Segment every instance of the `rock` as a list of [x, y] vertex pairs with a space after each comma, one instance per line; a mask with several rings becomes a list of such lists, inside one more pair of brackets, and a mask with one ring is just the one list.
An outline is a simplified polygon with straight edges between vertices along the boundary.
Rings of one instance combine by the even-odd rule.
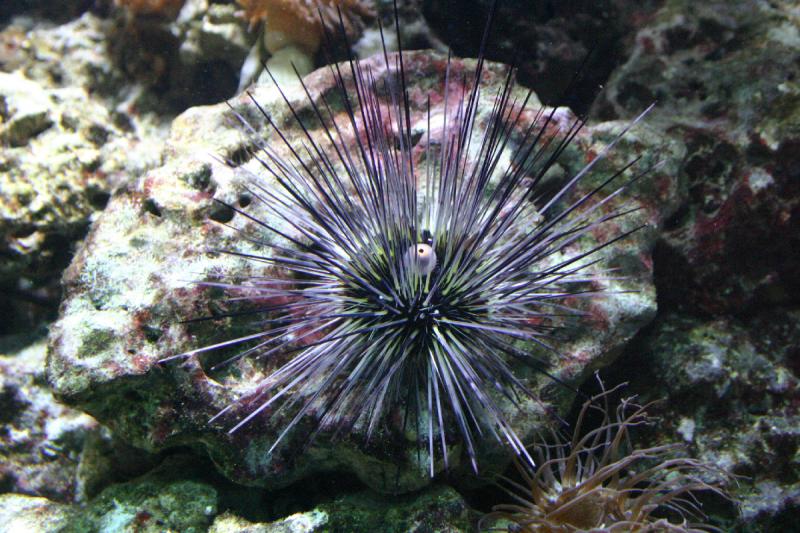
[[[486, 56], [494, 60], [517, 65], [520, 83], [534, 90], [542, 101], [549, 105], [567, 105], [579, 114], [587, 111], [609, 77], [626, 58], [626, 44], [642, 22], [649, 20], [659, 2], [643, 2], [639, 0], [598, 0], [590, 2], [537, 2], [533, 1], [497, 2], [497, 8], [486, 47]], [[422, 10], [430, 24], [442, 39], [458, 56], [477, 57], [488, 15], [495, 0], [471, 0], [467, 9], [461, 0], [421, 0]], [[639, 111], [651, 104], [647, 101]]]
[[46, 0], [26, 0], [22, 2], [6, 2], [0, 5], [0, 24], [6, 23], [8, 19], [16, 17], [35, 17], [44, 19], [53, 22], [64, 22], [72, 19], [92, 7], [98, 7], [101, 2], [94, 2], [91, 0], [66, 0], [58, 4], [57, 8], [54, 9], [52, 4]]
[[[23, 330], [54, 318], [59, 292], [57, 281], [72, 256], [76, 242], [83, 238], [96, 213], [103, 209], [113, 189], [159, 163], [168, 124], [177, 112], [146, 87], [131, 80], [110, 54], [118, 37], [114, 35], [114, 22], [88, 11], [75, 20], [56, 26], [36, 18], [18, 17], [0, 31], [0, 64], [8, 73], [0, 73], [0, 253], [5, 258], [0, 269], [0, 287], [9, 297], [0, 304], [0, 313], [12, 318], [0, 325], [0, 334]], [[196, 13], [195, 30], [184, 42], [198, 44], [187, 47], [186, 61], [209, 66], [197, 54], [214, 51], [214, 60], [228, 48], [219, 44], [208, 44], [201, 27], [221, 29], [234, 23], [208, 7]]]
[[[215, 203], [214, 198], [236, 205], [257, 217], [267, 217], [266, 210], [244, 190], [246, 176], [219, 163], [214, 154], [242, 159], [248, 145], [225, 105], [189, 110], [174, 122], [164, 165], [150, 172], [114, 197], [64, 276], [65, 298], [60, 319], [52, 328], [48, 374], [52, 386], [62, 400], [89, 412], [136, 446], [154, 451], [177, 445], [202, 446], [230, 480], [276, 488], [315, 473], [346, 469], [377, 490], [397, 492], [412, 490], [430, 483], [426, 461], [418, 462], [415, 446], [367, 446], [356, 434], [335, 442], [321, 438], [302, 455], [295, 453], [303, 441], [302, 430], [270, 457], [266, 453], [284, 422], [274, 418], [261, 420], [229, 436], [230, 421], [209, 425], [208, 420], [234, 399], [252, 390], [273, 368], [244, 359], [235, 367], [212, 373], [207, 357], [190, 357], [183, 365], [157, 365], [161, 358], [252, 332], [246, 320], [227, 319], [219, 322], [181, 322], [226, 308], [216, 292], [192, 284], [216, 273], [247, 276], [258, 272], [255, 264], [229, 255], [205, 254], [204, 249], [248, 249], [248, 245], [218, 222], [245, 225], [248, 221]], [[587, 305], [592, 318], [561, 347], [567, 357], [551, 370], [567, 382], [580, 382], [586, 373], [611, 361], [621, 346], [655, 313], [650, 274], [650, 248], [654, 234], [646, 229], [603, 252], [607, 265], [619, 268], [628, 278], [611, 282], [614, 288], [633, 292], [614, 292]], [[644, 221], [657, 225], [678, 202], [678, 186], [672, 177], [681, 146], [663, 143], [644, 126], [630, 133], [581, 190], [597, 185], [605, 175], [641, 154], [646, 166], [656, 145], [665, 164], [632, 190], [627, 201], [643, 210], [603, 229], [608, 232], [625, 231]], [[526, 371], [523, 376], [533, 388], [542, 390], [543, 404], [529, 403], [523, 412], [505, 405], [523, 441], [533, 437], [548, 409], [565, 414], [571, 393]], [[441, 85], [444, 75], [444, 57], [421, 51], [410, 55], [406, 64], [411, 82], [412, 107], [422, 121], [426, 93], [415, 88]], [[585, 130], [565, 152], [558, 172], [574, 173], [625, 125], [608, 123]], [[273, 89], [257, 87], [255, 96], [291, 140], [297, 141], [301, 134]], [[492, 105], [491, 97], [505, 74], [500, 66], [487, 67], [481, 109]], [[244, 96], [230, 103], [251, 120], [262, 135], [270, 133], [249, 99]], [[309, 89], [315, 96], [330, 90], [333, 82], [328, 68], [308, 76]], [[487, 466], [505, 464], [508, 454], [487, 440]], [[300, 91], [289, 89], [300, 117], [311, 112]], [[452, 69], [472, 68], [473, 62], [456, 60]], [[562, 110], [560, 126], [568, 125], [569, 114]], [[436, 100], [432, 113], [440, 113], [442, 103]], [[317, 136], [319, 127], [312, 121], [307, 124]], [[258, 170], [253, 159], [244, 168]], [[383, 72], [376, 62], [376, 76]]]
[[[764, 531], [777, 530], [767, 526], [783, 523], [795, 512], [799, 503], [796, 479], [800, 476], [800, 419], [796, 407], [800, 394], [800, 378], [797, 365], [800, 342], [800, 311], [786, 312], [766, 312], [746, 322], [728, 318], [708, 320], [670, 314], [660, 318], [652, 330], [612, 367], [615, 373], [605, 381], [612, 383], [631, 379], [631, 393], [639, 393], [643, 402], [659, 400], [652, 411], [661, 421], [647, 436], [652, 444], [681, 440], [687, 443], [691, 455], [740, 477], [727, 488], [741, 509], [741, 520]], [[736, 516], [729, 508], [725, 513], [729, 520]]]
[[245, 30], [242, 19], [236, 15], [237, 7], [233, 4], [187, 0], [178, 19], [181, 28], [177, 33], [183, 36], [179, 51], [182, 62], [186, 64], [209, 62], [221, 62], [229, 66], [236, 74], [256, 37]]
[[236, 87], [239, 70], [256, 35], [248, 33], [245, 22], [236, 16], [236, 6], [232, 3], [212, 3], [205, 0], [187, 0], [179, 14], [171, 19], [134, 15], [122, 7], [115, 6], [109, 11], [87, 12], [69, 22], [55, 26], [36, 19], [16, 19], [0, 33], [0, 42], [6, 45], [0, 55], [0, 63], [19, 69], [30, 79], [49, 87], [80, 87], [105, 102], [108, 108], [116, 111], [116, 120], [127, 121], [141, 133], [170, 120], [189, 106], [219, 101], [232, 95]]
[[435, 486], [423, 492], [402, 497], [388, 498], [365, 492], [339, 498], [332, 503], [319, 506], [329, 517], [329, 530], [338, 531], [368, 532], [379, 531], [390, 533], [403, 533], [408, 532], [419, 533], [433, 531], [444, 533], [465, 533], [473, 530], [475, 519], [462, 497], [455, 490], [446, 486]]
[[95, 498], [70, 521], [66, 531], [72, 532], [97, 531], [133, 531], [150, 532], [175, 531], [200, 533], [206, 531], [217, 512], [218, 493], [214, 487], [201, 479], [195, 479], [192, 469], [197, 463], [191, 458], [175, 456], [151, 472], [139, 478], [123, 483], [111, 485]]
[[3, 120], [0, 124], [0, 143], [14, 147], [24, 146], [34, 137], [48, 128], [53, 124], [49, 111], [50, 100], [44, 92], [35, 83], [25, 79], [3, 74], [0, 80], [0, 108]]
[[294, 514], [288, 517], [268, 523], [252, 523], [229, 513], [217, 516], [208, 533], [320, 533], [326, 531], [345, 531], [355, 533], [370, 533], [378, 531], [388, 533], [420, 533], [424, 532], [463, 533], [474, 531], [475, 517], [459, 494], [451, 488], [437, 485], [421, 493], [399, 497], [387, 497], [368, 492], [361, 492], [336, 498], [333, 502], [322, 504], [311, 511]]
[[137, 130], [140, 134], [148, 122], [138, 115], [138, 110], [121, 104], [132, 97], [137, 91], [137, 87], [114, 62], [110, 53], [109, 41], [113, 28], [112, 21], [96, 14], [88, 12], [77, 18], [56, 26], [37, 19], [16, 19], [0, 32], [0, 41], [5, 45], [2, 57], [9, 73], [17, 73], [47, 89], [80, 88], [114, 112], [113, 123]]
[[[353, 50], [359, 58], [363, 59], [382, 53], [384, 43], [388, 51], [397, 51], [399, 42], [393, 29], [396, 19], [401, 29], [403, 50], [413, 50], [432, 49], [442, 53], [447, 53], [448, 47], [437, 35], [424, 16], [422, 2], [418, 0], [408, 0], [397, 3], [397, 13], [395, 13], [394, 4], [390, 2], [375, 2], [376, 18], [366, 21], [363, 33], [359, 39], [353, 43]], [[322, 60], [327, 61], [325, 55], [330, 52], [323, 49]], [[382, 37], [379, 26], [379, 21], [384, 30]]]
[[248, 32], [244, 20], [236, 16], [237, 6], [232, 2], [210, 2], [206, 0], [186, 0], [176, 16], [149, 16], [124, 7], [118, 8], [112, 15], [107, 34], [107, 41], [110, 53], [110, 63], [140, 84], [144, 90], [138, 103], [139, 108], [151, 112], [173, 114], [192, 106], [218, 102], [233, 95], [237, 87], [238, 73], [257, 34]]
[[36, 317], [27, 321], [24, 317], [30, 314], [46, 319], [46, 311], [60, 291], [53, 285], [68, 263], [75, 243], [84, 236], [96, 214], [104, 208], [113, 189], [125, 180], [158, 161], [158, 148], [114, 126], [108, 110], [83, 90], [75, 88], [47, 89], [19, 74], [0, 73], [0, 173], [0, 253], [3, 257], [0, 273], [0, 287], [10, 297], [2, 302], [3, 313], [10, 318], [0, 327], [0, 333], [8, 333], [38, 323]]
[[37, 497], [18, 494], [0, 494], [0, 532], [7, 533], [37, 532], [46, 533], [63, 532], [72, 514], [72, 510], [66, 505], [56, 503], [41, 497]]
[[329, 517], [325, 512], [315, 510], [308, 512], [295, 514], [280, 520], [268, 523], [252, 523], [240, 517], [227, 513], [218, 516], [209, 529], [209, 533], [320, 533], [324, 531], [328, 531]]
[[656, 279], [661, 304], [694, 312], [738, 314], [755, 307], [800, 302], [800, 283], [796, 274], [800, 264], [800, 97], [800, 39], [794, 2], [781, 1], [772, 3], [712, 1], [701, 4], [685, 0], [670, 0], [640, 27], [628, 59], [612, 76], [596, 112], [615, 117], [631, 117], [651, 102], [658, 101], [650, 122], [686, 144], [687, 154], [681, 175], [688, 187], [687, 202], [665, 226], [666, 231], [656, 253]]
[[107, 428], [101, 427], [89, 434], [83, 446], [75, 474], [76, 488], [75, 501], [83, 503], [94, 497], [112, 483], [123, 482], [142, 475], [160, 463], [162, 457], [144, 452], [113, 436]]
[[759, 525], [762, 531], [791, 531], [796, 525], [796, 518], [800, 505], [800, 484], [796, 483], [788, 484], [777, 483], [773, 481], [761, 481], [754, 484], [750, 489], [746, 499], [741, 504], [741, 515], [743, 520]]
[[660, 313], [656, 327], [616, 365], [611, 383], [630, 379], [649, 400], [664, 398], [662, 432], [653, 436], [653, 442], [680, 436], [704, 458], [745, 477], [730, 488], [741, 505], [740, 529], [773, 531], [792, 530], [798, 506], [797, 488], [800, 423], [796, 407], [798, 398], [798, 319], [800, 252], [800, 89], [800, 39], [794, 2], [707, 2], [700, 4], [682, 0], [668, 0], [651, 17], [642, 20], [627, 61], [615, 71], [595, 112], [608, 117], [631, 117], [648, 102], [659, 101], [649, 123], [686, 145], [686, 156], [680, 176], [687, 188], [685, 202], [667, 222], [653, 258]]
[[75, 495], [75, 476], [78, 461], [87, 437], [98, 430], [98, 423], [88, 415], [68, 408], [56, 402], [43, 379], [46, 341], [41, 337], [33, 343], [24, 342], [22, 347], [9, 347], [7, 338], [0, 349], [0, 421], [4, 430], [0, 433], [0, 490], [44, 497], [63, 502], [71, 502]]

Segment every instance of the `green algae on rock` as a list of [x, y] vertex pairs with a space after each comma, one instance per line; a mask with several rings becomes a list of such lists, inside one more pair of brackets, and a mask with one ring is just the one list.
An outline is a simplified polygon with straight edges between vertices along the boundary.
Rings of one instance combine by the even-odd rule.
[[462, 497], [453, 489], [445, 486], [434, 486], [418, 493], [397, 497], [387, 497], [364, 491], [337, 497], [333, 501], [321, 504], [310, 511], [298, 513], [271, 522], [253, 523], [230, 513], [218, 515], [208, 533], [318, 533], [329, 532], [368, 533], [403, 533], [412, 532], [463, 533], [472, 532], [477, 518], [469, 509]]
[[127, 531], [131, 530], [155, 533], [165, 531], [173, 531], [201, 533], [207, 530], [213, 518], [217, 514], [218, 489], [192, 473], [191, 467], [197, 462], [190, 457], [174, 456], [152, 471], [134, 480], [111, 485], [94, 498], [70, 520], [64, 529], [64, 533], [95, 531]]
[[[637, 342], [631, 353], [620, 359], [618, 365], [612, 367], [613, 380], [634, 374], [638, 377], [631, 380], [631, 389], [645, 401], [661, 400], [653, 406], [652, 413], [661, 419], [661, 423], [650, 431], [641, 432], [646, 442], [651, 444], [682, 440], [694, 457], [741, 477], [729, 486], [731, 496], [741, 509], [740, 526], [747, 522], [763, 531], [782, 530], [798, 508], [800, 469], [797, 452], [800, 447], [800, 417], [797, 411], [800, 383], [797, 371], [797, 348], [800, 344], [800, 316], [798, 312], [766, 311], [746, 321], [729, 318], [694, 318], [676, 314], [668, 314], [658, 319], [651, 331]], [[732, 522], [733, 512], [719, 512]]]

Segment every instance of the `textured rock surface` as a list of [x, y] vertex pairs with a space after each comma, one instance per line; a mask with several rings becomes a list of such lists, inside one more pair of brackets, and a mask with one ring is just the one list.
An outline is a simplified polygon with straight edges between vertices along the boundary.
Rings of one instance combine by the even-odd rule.
[[0, 267], [0, 284], [10, 284], [22, 277], [38, 282], [57, 277], [68, 262], [71, 243], [82, 237], [96, 214], [104, 208], [114, 186], [130, 176], [134, 176], [156, 160], [154, 145], [143, 145], [136, 137], [115, 127], [108, 111], [101, 103], [91, 100], [85, 90], [76, 88], [47, 89], [19, 74], [0, 74], [0, 159], [0, 231], [3, 261]]
[[66, 531], [82, 532], [89, 531], [135, 531], [148, 532], [178, 531], [190, 533], [199, 533], [207, 530], [217, 510], [218, 493], [216, 488], [207, 482], [192, 478], [192, 459], [175, 457], [144, 476], [131, 481], [110, 486], [95, 498], [70, 521]]
[[0, 494], [0, 531], [11, 533], [22, 532], [30, 532], [53, 533], [63, 531], [74, 511], [67, 505], [59, 504], [42, 497], [29, 496], [18, 494]]
[[123, 440], [115, 437], [107, 428], [102, 426], [88, 434], [82, 449], [75, 474], [76, 489], [75, 494], [75, 501], [82, 503], [87, 502], [105, 488], [113, 483], [125, 481], [141, 475], [159, 464], [161, 457], [156, 454], [150, 454], [138, 448], [132, 446]]
[[60, 501], [71, 501], [75, 495], [76, 487], [75, 477], [78, 463], [85, 442], [89, 435], [99, 430], [97, 422], [88, 415], [68, 408], [56, 402], [47, 386], [43, 375], [46, 346], [45, 339], [41, 338], [36, 342], [22, 347], [4, 346], [0, 350], [0, 440], [0, 491], [23, 493], [28, 495], [41, 496]]
[[[233, 95], [237, 85], [239, 70], [257, 33], [247, 32], [245, 20], [236, 16], [238, 7], [232, 2], [214, 2], [206, 0], [186, 0], [175, 14], [168, 9], [160, 15], [150, 15], [123, 7], [114, 12], [107, 31], [111, 63], [142, 85], [148, 95], [142, 103], [155, 109], [180, 111], [191, 106], [216, 102]], [[167, 8], [177, 2], [159, 2]], [[133, 6], [141, 2], [122, 2]]]
[[236, 6], [232, 3], [217, 3], [204, 0], [187, 0], [179, 14], [174, 17], [137, 16], [112, 2], [98, 2], [96, 8], [59, 26], [24, 17], [14, 19], [0, 34], [0, 42], [5, 45], [0, 53], [0, 63], [7, 72], [20, 67], [27, 77], [46, 85], [82, 87], [107, 101], [114, 108], [134, 122], [141, 119], [158, 121], [162, 117], [145, 115], [153, 112], [162, 113], [169, 120], [178, 112], [190, 106], [220, 100], [232, 94], [236, 87], [238, 71], [256, 35], [248, 33], [244, 21], [236, 16]]
[[798, 362], [800, 339], [800, 313], [768, 312], [745, 322], [732, 319], [706, 320], [668, 314], [613, 367], [620, 375], [612, 375], [606, 380], [615, 382], [634, 375], [631, 392], [639, 393], [644, 401], [661, 400], [653, 411], [662, 421], [649, 437], [654, 444], [671, 440], [686, 442], [692, 455], [742, 477], [729, 488], [741, 507], [742, 519], [753, 522], [771, 532], [789, 528], [789, 517], [800, 508], [800, 413], [797, 406], [800, 399], [800, 380]]
[[790, 530], [800, 502], [798, 458], [798, 321], [800, 250], [800, 111], [798, 11], [794, 2], [695, 2], [668, 0], [640, 26], [626, 63], [614, 72], [596, 112], [611, 117], [633, 116], [642, 105], [658, 99], [649, 124], [685, 144], [686, 154], [680, 177], [687, 188], [686, 201], [666, 223], [654, 254], [655, 276], [660, 313], [652, 332], [633, 345], [614, 367], [608, 381], [627, 381], [649, 399], [667, 398], [661, 405], [665, 427], [654, 439], [683, 437], [701, 457], [746, 476], [732, 489], [741, 502], [740, 529], [748, 531]]
[[4, 259], [0, 268], [0, 284], [14, 291], [29, 291], [28, 284], [41, 285], [58, 277], [69, 261], [73, 243], [83, 237], [95, 214], [103, 209], [113, 189], [158, 163], [166, 127], [177, 112], [193, 104], [219, 100], [231, 94], [236, 82], [236, 70], [249, 49], [242, 22], [234, 16], [234, 6], [191, 0], [174, 22], [126, 17], [121, 9], [107, 19], [90, 12], [57, 27], [20, 17], [0, 31], [0, 64], [6, 73], [0, 72], [0, 253]]
[[[265, 217], [264, 207], [250, 200], [243, 187], [244, 177], [213, 160], [213, 153], [238, 157], [246, 144], [225, 106], [192, 109], [175, 121], [166, 153], [166, 162], [113, 199], [65, 276], [66, 297], [59, 322], [52, 327], [49, 378], [61, 398], [90, 412], [137, 444], [151, 450], [184, 443], [204, 447], [232, 480], [282, 486], [312, 472], [342, 468], [354, 471], [367, 483], [383, 490], [408, 490], [429, 483], [425, 465], [418, 465], [412, 449], [363, 446], [356, 436], [335, 444], [319, 442], [300, 458], [291, 452], [300, 443], [286, 444], [271, 458], [265, 454], [282, 422], [275, 419], [260, 420], [232, 436], [224, 435], [225, 424], [208, 426], [208, 419], [239, 395], [251, 390], [271, 369], [245, 361], [235, 370], [207, 374], [207, 360], [192, 357], [183, 365], [157, 366], [159, 358], [230, 338], [249, 329], [243, 321], [183, 324], [178, 321], [221, 310], [226, 306], [213, 292], [191, 284], [216, 273], [253, 275], [258, 265], [228, 256], [206, 255], [204, 248], [233, 248], [245, 252], [248, 246], [215, 221], [231, 222], [233, 213], [212, 202], [215, 198], [247, 208], [250, 214]], [[589, 304], [591, 318], [563, 349], [567, 356], [554, 370], [564, 379], [578, 382], [589, 369], [606, 364], [616, 350], [653, 316], [655, 309], [649, 284], [651, 230], [643, 230], [627, 241], [604, 252], [609, 264], [632, 278], [619, 282], [618, 289], [633, 288], [640, 292], [613, 295]], [[630, 194], [644, 210], [604, 231], [613, 233], [645, 221], [657, 224], [678, 201], [680, 187], [671, 176], [680, 153], [673, 145], [661, 146], [667, 164]], [[442, 59], [427, 53], [414, 55], [407, 64], [416, 119], [423, 122], [424, 87], [441, 87], [444, 71]], [[572, 174], [585, 164], [585, 151], [596, 150], [624, 125], [607, 123], [593, 127], [566, 151], [559, 170]], [[595, 185], [609, 170], [653, 149], [660, 142], [644, 128], [631, 133], [585, 187]], [[293, 140], [300, 134], [270, 88], [255, 94]], [[524, 439], [536, 429], [541, 407], [531, 405], [530, 412], [513, 415]], [[542, 380], [546, 404], [563, 413], [569, 406], [563, 391]], [[493, 89], [502, 79], [502, 71], [492, 68], [485, 75], [484, 106], [490, 106]], [[308, 79], [314, 95], [331, 88], [329, 73], [323, 70]], [[233, 104], [263, 131], [263, 121], [244, 97]], [[309, 112], [298, 95], [299, 115]], [[246, 224], [246, 220], [232, 219], [232, 225]], [[399, 463], [401, 477], [395, 481]]]
[[324, 512], [316, 510], [308, 512], [295, 514], [280, 520], [268, 523], [253, 523], [235, 515], [228, 513], [217, 516], [208, 533], [316, 533], [328, 530], [329, 516]]
[[[400, 497], [382, 496], [362, 490], [332, 498], [330, 493], [322, 495], [324, 502], [314, 505], [312, 509], [268, 521], [251, 521], [241, 517], [262, 514], [263, 507], [271, 507], [269, 500], [281, 496], [250, 490], [248, 496], [240, 489], [225, 483], [211, 475], [206, 465], [189, 456], [171, 456], [149, 474], [126, 482], [112, 485], [81, 507], [59, 504], [43, 498], [14, 494], [0, 495], [0, 531], [16, 532], [39, 531], [48, 532], [125, 531], [160, 532], [165, 531], [227, 533], [319, 533], [333, 531], [360, 533], [384, 532], [389, 533], [426, 532], [458, 533], [472, 531], [477, 518], [457, 492], [447, 486], [436, 486], [416, 494]], [[219, 515], [222, 507], [229, 509]]]
[[462, 497], [450, 487], [436, 486], [423, 492], [401, 497], [383, 497], [366, 491], [337, 498], [332, 502], [321, 504], [311, 511], [296, 514], [268, 523], [252, 523], [232, 514], [224, 514], [217, 517], [210, 529], [210, 533], [319, 533], [331, 531], [345, 531], [355, 533], [370, 533], [379, 531], [386, 533], [436, 532], [445, 533], [463, 533], [475, 531], [476, 514], [471, 512]]
[[390, 533], [435, 531], [445, 533], [457, 533], [471, 531], [474, 518], [462, 497], [451, 488], [444, 486], [435, 486], [423, 492], [397, 498], [388, 498], [365, 492], [340, 498], [331, 503], [320, 505], [319, 509], [328, 514], [330, 531], [347, 530], [357, 532], [383, 531]]
[[166, 131], [161, 121], [137, 116], [135, 108], [126, 104], [136, 91], [126, 86], [126, 77], [111, 65], [106, 46], [103, 20], [88, 13], [80, 18], [58, 26], [31, 18], [17, 18], [0, 30], [0, 71], [0, 108], [0, 289], [7, 296], [0, 304], [0, 313], [6, 317], [0, 327], [0, 334], [24, 330], [55, 317], [59, 294], [58, 279], [74, 251], [75, 242], [84, 237], [92, 220], [105, 205], [113, 189], [159, 161], [161, 139]]
[[[568, 105], [581, 114], [587, 110], [609, 76], [625, 59], [627, 42], [640, 24], [649, 18], [661, 2], [657, 0], [605, 0], [558, 2], [544, 2], [533, 0], [519, 0], [511, 2], [499, 2], [486, 52], [487, 58], [504, 63], [518, 65], [520, 82], [534, 90], [544, 102], [553, 105]], [[421, 0], [423, 12], [442, 39], [460, 56], [473, 57], [477, 55], [483, 31], [493, 0]], [[640, 110], [652, 103], [647, 101]]]
[[657, 253], [656, 284], [663, 287], [660, 304], [712, 313], [740, 313], [756, 305], [800, 303], [800, 283], [796, 274], [800, 265], [800, 52], [799, 16], [794, 2], [698, 2], [670, 0], [638, 32], [629, 60], [613, 74], [598, 110], [616, 117], [632, 116], [651, 101], [660, 103], [649, 120], [686, 144], [687, 155], [683, 171], [689, 192], [688, 201], [667, 224], [664, 240]]
[[[191, 0], [174, 20], [132, 17], [121, 9], [106, 10], [113, 3], [98, 3], [91, 12], [88, 3], [74, 2], [65, 11], [84, 14], [59, 26], [22, 15], [0, 29], [0, 104], [0, 258], [0, 287], [13, 297], [0, 306], [1, 311], [16, 318], [0, 327], [0, 333], [37, 322], [58, 295], [53, 283], [69, 262], [76, 241], [82, 239], [97, 212], [103, 209], [111, 192], [128, 179], [134, 179], [158, 162], [166, 129], [175, 114], [191, 105], [220, 100], [233, 93], [238, 69], [249, 47], [243, 22], [235, 16], [235, 6]], [[17, 6], [21, 15], [37, 13], [43, 6], [26, 3]]]

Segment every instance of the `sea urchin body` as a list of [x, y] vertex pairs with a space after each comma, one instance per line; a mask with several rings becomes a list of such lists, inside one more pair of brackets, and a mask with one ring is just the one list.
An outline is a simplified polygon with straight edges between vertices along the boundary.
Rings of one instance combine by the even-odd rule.
[[[582, 119], [565, 126], [559, 109], [529, 109], [530, 94], [522, 99], [512, 91], [514, 75], [510, 67], [489, 111], [480, 106], [485, 63], [480, 57], [471, 72], [445, 64], [445, 81], [427, 96], [427, 112], [412, 112], [403, 51], [329, 67], [337, 87], [328, 94], [313, 95], [303, 82], [297, 88], [306, 94], [312, 115], [297, 113], [293, 95], [282, 95], [304, 136], [292, 142], [254, 98], [252, 102], [272, 129], [281, 149], [257, 136], [248, 119], [234, 110], [244, 129], [252, 133], [253, 153], [260, 169], [248, 177], [250, 196], [270, 214], [266, 219], [254, 217], [241, 207], [226, 205], [257, 228], [241, 235], [260, 252], [221, 251], [264, 264], [262, 274], [246, 281], [207, 281], [257, 305], [264, 330], [176, 356], [180, 357], [248, 342], [253, 343], [226, 362], [249, 356], [271, 359], [291, 352], [292, 356], [248, 395], [216, 415], [222, 419], [246, 404], [248, 413], [229, 429], [233, 433], [263, 413], [291, 413], [273, 448], [306, 417], [314, 418], [316, 430], [345, 435], [357, 427], [369, 439], [377, 430], [391, 424], [413, 437], [429, 457], [430, 473], [439, 450], [446, 466], [449, 445], [460, 441], [477, 471], [477, 440], [494, 437], [528, 460], [526, 450], [497, 402], [501, 395], [513, 403], [532, 394], [512, 370], [515, 360], [545, 371], [544, 363], [530, 348], [553, 350], [549, 340], [563, 319], [576, 313], [567, 302], [595, 292], [597, 251], [628, 234], [624, 231], [576, 253], [574, 244], [607, 223], [628, 213], [610, 201], [625, 187], [616, 184], [626, 167], [585, 193], [572, 193], [627, 130], [622, 131], [581, 170], [555, 183], [549, 171], [582, 127]], [[444, 113], [432, 115], [431, 99], [439, 99]], [[312, 135], [306, 122], [322, 124], [322, 135]], [[518, 125], [524, 116], [531, 124], [520, 133]], [[344, 108], [344, 118], [332, 109]]]

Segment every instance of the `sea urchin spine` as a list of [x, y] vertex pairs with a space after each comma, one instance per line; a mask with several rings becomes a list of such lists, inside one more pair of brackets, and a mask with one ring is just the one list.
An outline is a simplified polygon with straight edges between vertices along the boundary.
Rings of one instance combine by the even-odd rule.
[[[250, 97], [290, 156], [286, 157], [260, 137], [244, 117], [234, 111], [257, 147], [252, 154], [263, 170], [249, 177], [249, 194], [271, 214], [262, 220], [235, 206], [228, 206], [258, 227], [258, 232], [242, 236], [261, 247], [261, 254], [221, 250], [265, 264], [264, 275], [243, 283], [207, 282], [255, 301], [263, 299], [274, 303], [259, 310], [267, 330], [190, 351], [175, 358], [248, 342], [256, 343], [228, 360], [293, 353], [292, 358], [260, 384], [256, 392], [225, 408], [216, 418], [232, 411], [236, 405], [255, 406], [229, 431], [234, 432], [264, 412], [292, 414], [270, 451], [307, 415], [316, 418], [316, 429], [349, 434], [357, 425], [368, 439], [388, 418], [387, 411], [398, 415], [404, 434], [415, 433], [419, 450], [427, 449], [432, 476], [437, 442], [447, 468], [448, 446], [456, 440], [447, 427], [456, 427], [473, 467], [477, 471], [477, 440], [492, 435], [530, 462], [527, 452], [497, 401], [502, 396], [516, 406], [520, 396], [533, 394], [512, 370], [511, 360], [530, 364], [545, 373], [545, 363], [530, 352], [533, 345], [553, 349], [547, 340], [563, 316], [576, 313], [563, 300], [596, 292], [585, 285], [599, 276], [588, 268], [598, 261], [594, 254], [630, 232], [570, 255], [564, 252], [599, 226], [631, 210], [609, 203], [625, 186], [613, 185], [630, 165], [611, 175], [603, 184], [586, 193], [572, 195], [577, 185], [641, 117], [637, 118], [582, 169], [556, 187], [543, 187], [546, 175], [585, 123], [580, 118], [559, 134], [557, 109], [541, 109], [519, 139], [518, 126], [532, 96], [514, 96], [514, 70], [509, 67], [489, 113], [479, 109], [484, 61], [481, 53], [472, 73], [452, 72], [449, 56], [442, 93], [445, 112], [432, 118], [429, 98], [426, 116], [411, 111], [403, 51], [384, 52], [381, 57], [330, 65], [336, 89], [315, 99], [300, 79], [315, 119], [323, 126], [321, 138], [310, 133], [288, 95], [281, 95], [304, 134], [301, 142], [291, 142], [265, 109]], [[344, 120], [332, 109], [344, 107]]]

